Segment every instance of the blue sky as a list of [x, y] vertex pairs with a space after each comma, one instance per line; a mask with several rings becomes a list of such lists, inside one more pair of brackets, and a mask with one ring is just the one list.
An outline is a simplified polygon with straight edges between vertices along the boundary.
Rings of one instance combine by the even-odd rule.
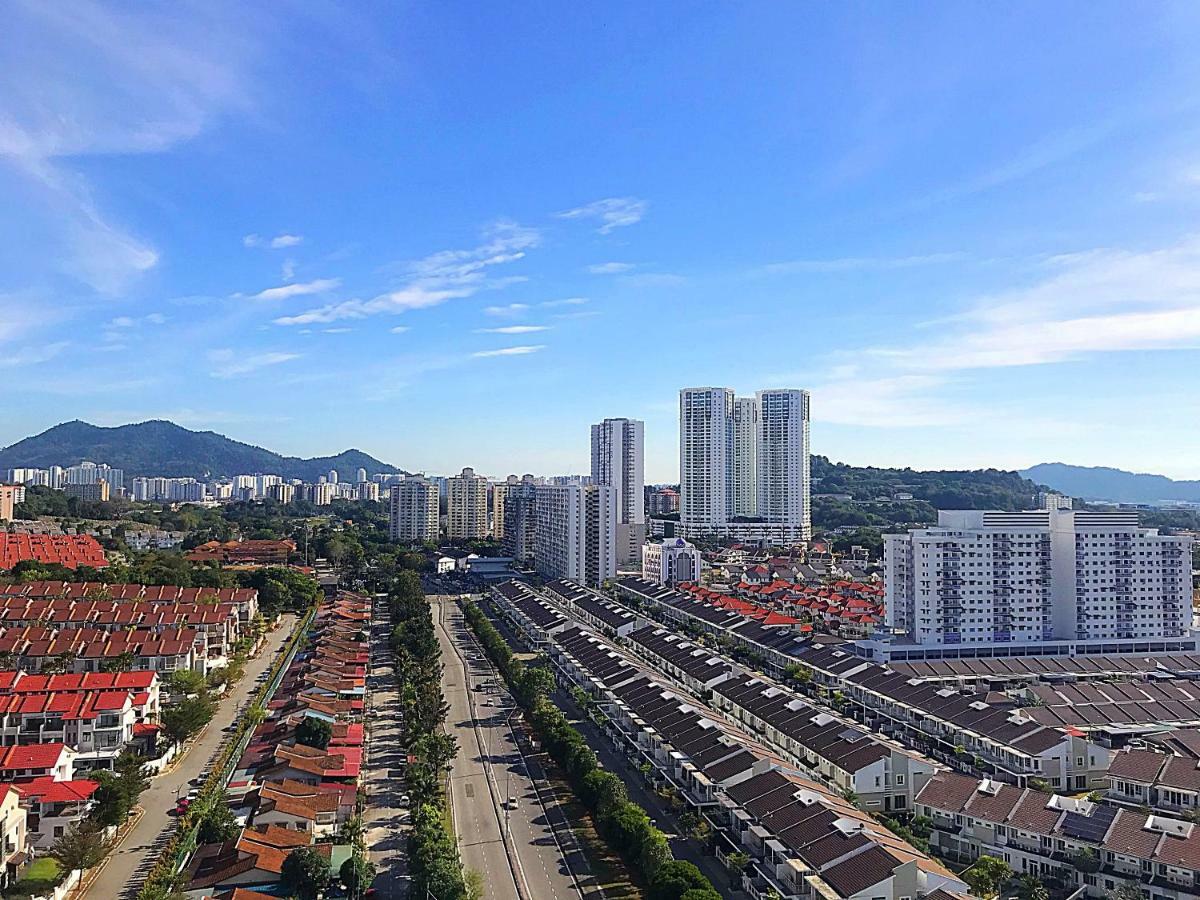
[[1200, 13], [1194, 4], [559, 4], [103, 4], [18, 2], [8, 10], [0, 53], [0, 263], [0, 445], [74, 417], [106, 425], [161, 417], [299, 455], [358, 447], [408, 469], [561, 472], [587, 468], [587, 424], [613, 414], [646, 419], [648, 479], [676, 477], [676, 390], [689, 385], [808, 387], [813, 393], [813, 450], [850, 463], [922, 467], [1015, 467], [1054, 460], [1200, 477], [1200, 352]]

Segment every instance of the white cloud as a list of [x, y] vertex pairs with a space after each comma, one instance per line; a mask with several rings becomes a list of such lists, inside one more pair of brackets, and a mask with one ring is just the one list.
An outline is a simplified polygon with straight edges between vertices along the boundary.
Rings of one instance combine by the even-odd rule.
[[296, 262], [292, 259], [286, 259], [281, 266], [281, 281], [288, 282], [294, 280], [296, 268]]
[[209, 352], [209, 361], [215, 364], [210, 374], [215, 378], [226, 379], [248, 374], [260, 369], [281, 364], [300, 358], [300, 354], [288, 352], [266, 352], [244, 356], [236, 355], [232, 349], [224, 348]]
[[520, 303], [512, 303], [504, 306], [489, 306], [484, 308], [483, 312], [488, 315], [497, 316], [514, 316], [523, 314], [531, 308], [528, 304]]
[[964, 259], [964, 254], [955, 252], [895, 257], [848, 257], [825, 259], [802, 259], [773, 263], [762, 266], [760, 271], [765, 274], [816, 273], [830, 273], [854, 271], [875, 271], [901, 269], [948, 263]]
[[270, 243], [271, 249], [280, 249], [292, 247], [300, 244], [303, 240], [302, 236], [287, 234], [282, 234], [273, 238]]
[[542, 302], [538, 306], [549, 308], [586, 305], [589, 301], [588, 298], [576, 297], [562, 299]]
[[526, 355], [538, 352], [545, 349], [545, 345], [523, 345], [484, 351], [478, 351], [472, 354], [473, 357], [481, 358], [511, 356]]
[[636, 267], [631, 262], [609, 262], [596, 264], [592, 264], [586, 267], [586, 271], [590, 274], [598, 275], [615, 274], [620, 274], [628, 271]]
[[27, 347], [14, 351], [8, 351], [0, 356], [0, 368], [14, 368], [39, 364], [57, 358], [70, 343], [64, 341], [44, 345]]
[[308, 282], [290, 284], [263, 290], [251, 296], [251, 300], [280, 300], [294, 297], [324, 293], [337, 288], [341, 283], [340, 279], [333, 278], [319, 279]]
[[359, 319], [380, 314], [396, 314], [439, 305], [449, 300], [472, 296], [482, 290], [497, 289], [516, 282], [519, 278], [493, 278], [488, 275], [491, 268], [523, 259], [527, 250], [540, 244], [540, 234], [534, 229], [505, 220], [493, 224], [484, 231], [482, 244], [472, 249], [441, 251], [398, 266], [406, 282], [400, 288], [369, 299], [352, 299], [315, 308], [296, 315], [274, 319], [275, 324], [288, 326], [330, 322], [346, 319]]
[[549, 330], [549, 326], [529, 325], [512, 325], [499, 327], [475, 329], [476, 333], [509, 334], [508, 335], [534, 333]]
[[559, 218], [570, 219], [598, 219], [601, 223], [597, 231], [603, 234], [607, 234], [619, 227], [629, 226], [638, 223], [644, 216], [648, 206], [646, 202], [633, 197], [616, 197], [603, 199], [575, 208], [557, 214]]
[[402, 334], [407, 332], [411, 330], [409, 326], [396, 326], [389, 329], [389, 332], [393, 334]]
[[347, 327], [336, 327], [334, 328], [330, 328], [322, 329], [322, 333], [327, 334], [340, 334], [351, 333], [354, 329]]

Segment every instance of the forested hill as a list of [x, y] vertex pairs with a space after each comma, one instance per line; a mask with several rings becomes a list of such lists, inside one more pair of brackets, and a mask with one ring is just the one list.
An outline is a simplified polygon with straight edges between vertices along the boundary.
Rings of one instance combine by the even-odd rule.
[[812, 459], [813, 494], [850, 494], [857, 502], [872, 501], [882, 498], [890, 499], [897, 493], [910, 493], [915, 500], [925, 501], [936, 509], [982, 509], [1015, 510], [1033, 508], [1040, 486], [1015, 472], [994, 469], [929, 471], [852, 466], [842, 463], [831, 463], [827, 457], [814, 455]]
[[168, 421], [151, 421], [108, 428], [79, 421], [72, 421], [55, 426], [38, 435], [27, 438], [0, 450], [0, 468], [66, 466], [88, 460], [123, 469], [127, 478], [140, 475], [197, 478], [261, 473], [312, 481], [334, 468], [344, 479], [353, 479], [358, 468], [366, 468], [369, 473], [390, 472], [396, 469], [359, 450], [351, 449], [333, 456], [312, 458], [289, 457], [209, 431], [192, 431]]

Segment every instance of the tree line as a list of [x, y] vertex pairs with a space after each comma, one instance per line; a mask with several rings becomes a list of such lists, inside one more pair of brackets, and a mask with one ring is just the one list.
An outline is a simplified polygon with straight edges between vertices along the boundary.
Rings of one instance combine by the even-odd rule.
[[544, 665], [527, 665], [514, 657], [511, 647], [476, 604], [465, 604], [465, 617], [487, 654], [503, 675], [518, 703], [525, 709], [528, 721], [549, 754], [563, 770], [575, 794], [592, 813], [598, 833], [629, 866], [639, 872], [649, 888], [648, 900], [718, 900], [721, 896], [708, 878], [692, 863], [675, 859], [664, 832], [655, 827], [644, 809], [629, 799], [625, 784], [616, 775], [601, 768], [595, 753], [549, 696], [556, 680]]

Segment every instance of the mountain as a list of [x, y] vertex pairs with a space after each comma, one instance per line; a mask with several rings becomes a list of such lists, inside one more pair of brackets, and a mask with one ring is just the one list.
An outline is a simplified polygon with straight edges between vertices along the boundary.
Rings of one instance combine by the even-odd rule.
[[811, 461], [813, 494], [850, 494], [858, 502], [890, 497], [899, 493], [911, 494], [914, 500], [927, 502], [935, 509], [979, 509], [1016, 510], [1032, 508], [1040, 486], [1016, 472], [993, 469], [929, 471], [852, 466], [844, 463], [834, 463], [824, 456], [813, 455]]
[[1200, 502], [1200, 481], [1176, 481], [1161, 475], [1135, 473], [1110, 467], [1087, 467], [1056, 463], [1044, 463], [1022, 470], [1021, 474], [1070, 496], [1091, 500], [1104, 500], [1123, 503], [1156, 504], [1179, 501]]
[[157, 420], [106, 428], [79, 421], [63, 423], [0, 450], [0, 470], [16, 467], [47, 467], [53, 465], [74, 465], [85, 459], [123, 469], [128, 479], [137, 475], [200, 478], [265, 473], [312, 482], [333, 468], [343, 478], [353, 478], [358, 468], [365, 468], [370, 473], [399, 470], [357, 449], [347, 450], [334, 456], [311, 458], [287, 457], [259, 447], [233, 440], [211, 431], [191, 431], [168, 421]]

